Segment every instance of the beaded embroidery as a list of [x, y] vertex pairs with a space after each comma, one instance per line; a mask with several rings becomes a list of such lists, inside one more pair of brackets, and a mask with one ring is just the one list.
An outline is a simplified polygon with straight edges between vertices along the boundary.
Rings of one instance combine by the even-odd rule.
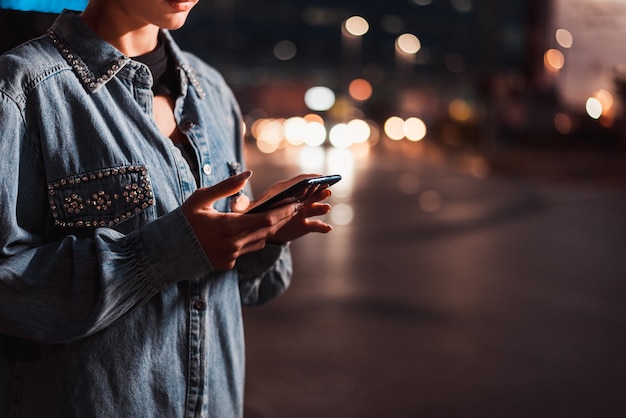
[[148, 208], [154, 204], [154, 200], [152, 188], [146, 167], [141, 165], [105, 169], [61, 179], [48, 184], [49, 201], [55, 225], [63, 227], [77, 227], [81, 228], [98, 227], [109, 227], [124, 221]]
[[183, 63], [180, 67], [186, 74], [189, 81], [196, 90], [199, 96], [203, 98], [207, 96], [197, 78], [196, 74], [195, 73], [188, 65], [184, 64]]
[[94, 75], [89, 69], [82, 59], [70, 49], [59, 39], [54, 30], [49, 30], [48, 35], [51, 39], [54, 45], [59, 51], [64, 58], [77, 74], [83, 83], [88, 87], [90, 91], [95, 91], [104, 84], [124, 66], [130, 59], [124, 56], [123, 56], [109, 66], [103, 74], [99, 75]]
[[[54, 45], [59, 51], [64, 58], [77, 74], [83, 83], [90, 91], [94, 92], [104, 84], [111, 78], [125, 65], [130, 61], [130, 57], [122, 56], [115, 62], [110, 65], [102, 75], [94, 75], [89, 69], [82, 59], [67, 46], [63, 43], [54, 30], [50, 29], [47, 33]], [[200, 97], [204, 98], [206, 95], [194, 71], [187, 64], [182, 64], [181, 67], [187, 76], [188, 80], [196, 90]]]

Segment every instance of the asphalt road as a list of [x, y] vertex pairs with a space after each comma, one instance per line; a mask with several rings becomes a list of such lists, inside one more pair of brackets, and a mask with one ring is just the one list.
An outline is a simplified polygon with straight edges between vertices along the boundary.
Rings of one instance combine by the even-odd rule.
[[[332, 199], [335, 229], [328, 235], [308, 236], [292, 244], [295, 264], [294, 283], [285, 295], [265, 307], [245, 309], [247, 348], [246, 418], [513, 417], [626, 417], [626, 182], [594, 177], [590, 170], [569, 170], [570, 175], [537, 176], [533, 160], [519, 171], [494, 170], [480, 157], [452, 157], [412, 146], [379, 147], [368, 155], [291, 149], [267, 157], [248, 149], [255, 189], [298, 172], [341, 173], [345, 177]], [[553, 173], [566, 173], [558, 167], [568, 162], [557, 155], [547, 159]]]

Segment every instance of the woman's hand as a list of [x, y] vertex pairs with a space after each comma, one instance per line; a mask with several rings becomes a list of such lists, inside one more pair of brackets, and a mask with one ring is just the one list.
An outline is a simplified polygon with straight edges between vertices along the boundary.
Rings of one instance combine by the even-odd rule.
[[213, 205], [216, 201], [236, 194], [243, 188], [252, 173], [247, 171], [239, 175], [231, 177], [211, 187], [196, 190], [183, 204], [181, 208], [183, 213], [189, 222], [205, 253], [214, 267], [219, 270], [233, 269], [238, 256], [264, 248], [268, 239], [274, 238], [280, 229], [293, 219], [298, 209], [295, 205], [287, 205], [259, 214], [221, 213], [214, 209]]
[[[233, 212], [229, 213], [219, 212], [213, 208], [213, 204], [220, 199], [233, 196], [243, 189], [252, 172], [247, 171], [236, 176], [231, 177], [211, 187], [196, 190], [183, 204], [181, 208], [212, 265], [219, 270], [233, 269], [238, 256], [263, 249], [267, 243], [282, 244], [312, 232], [326, 233], [332, 230], [331, 226], [319, 220], [312, 220], [308, 218], [327, 214], [330, 210], [330, 205], [319, 202], [328, 198], [332, 194], [327, 187], [318, 187], [313, 189], [300, 201], [271, 209], [261, 213], [249, 214]], [[268, 189], [262, 196], [269, 196], [311, 175], [301, 175], [292, 179], [277, 183]]]
[[324, 215], [330, 212], [331, 205], [320, 202], [331, 196], [331, 191], [325, 186], [323, 187], [318, 187], [309, 194], [307, 198], [295, 204], [297, 207], [297, 211], [291, 219], [275, 233], [268, 237], [267, 242], [274, 244], [282, 244], [296, 239], [309, 233], [327, 233], [332, 230], [332, 226], [320, 220], [310, 218]]
[[[274, 244], [281, 244], [291, 241], [309, 233], [328, 233], [333, 229], [330, 225], [319, 220], [313, 220], [309, 218], [327, 214], [330, 210], [331, 206], [320, 202], [330, 197], [331, 193], [327, 186], [316, 186], [308, 189], [304, 194], [299, 201], [295, 203], [296, 208], [296, 212], [291, 220], [268, 238], [266, 242]], [[297, 183], [305, 179], [318, 176], [317, 174], [302, 174], [293, 178], [275, 183], [258, 197], [246, 210]]]

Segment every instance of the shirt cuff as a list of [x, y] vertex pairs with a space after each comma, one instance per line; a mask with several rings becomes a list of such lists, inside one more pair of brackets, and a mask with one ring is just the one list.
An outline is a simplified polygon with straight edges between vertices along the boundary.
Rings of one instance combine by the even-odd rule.
[[283, 254], [283, 252], [288, 250], [290, 243], [287, 243], [282, 245], [268, 244], [261, 250], [242, 255], [237, 261], [236, 267], [242, 279], [256, 278], [262, 276], [271, 269], [273, 268], [276, 262]]
[[171, 212], [142, 227], [133, 238], [132, 245], [138, 255], [139, 260], [149, 279], [157, 289], [161, 290], [171, 284], [181, 281], [193, 279], [202, 276], [215, 270], [200, 245], [190, 225], [182, 212], [180, 207]]

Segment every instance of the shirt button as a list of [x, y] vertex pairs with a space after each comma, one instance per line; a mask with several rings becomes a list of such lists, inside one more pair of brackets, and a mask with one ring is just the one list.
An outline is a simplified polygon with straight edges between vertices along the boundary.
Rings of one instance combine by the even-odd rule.
[[195, 124], [193, 121], [189, 120], [188, 120], [183, 123], [182, 128], [183, 131], [187, 131], [191, 129]]
[[207, 306], [205, 301], [200, 299], [201, 300], [196, 300], [194, 303], [194, 308], [199, 311], [203, 311], [206, 309], [206, 305]]
[[212, 172], [212, 168], [209, 164], [205, 164], [202, 169], [205, 175], [210, 176]]

